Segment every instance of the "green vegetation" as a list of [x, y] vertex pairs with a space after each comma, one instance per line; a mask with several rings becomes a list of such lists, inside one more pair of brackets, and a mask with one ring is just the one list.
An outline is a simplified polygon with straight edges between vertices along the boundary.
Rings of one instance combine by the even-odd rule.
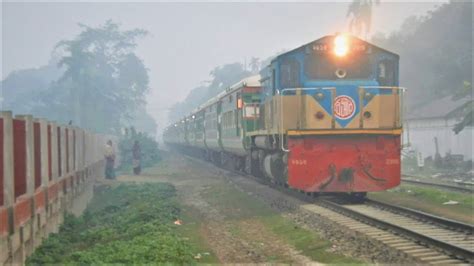
[[234, 84], [247, 77], [258, 74], [262, 67], [266, 67], [275, 56], [270, 57], [262, 60], [253, 56], [247, 64], [243, 64], [239, 62], [230, 63], [215, 67], [209, 74], [211, 80], [208, 82], [202, 82], [202, 84], [192, 89], [187, 96], [184, 101], [176, 103], [170, 108], [169, 117], [168, 116], [169, 121], [177, 121], [190, 113], [191, 111]]
[[203, 225], [202, 216], [197, 209], [188, 206], [183, 208], [180, 217], [183, 221], [183, 225], [177, 228], [177, 232], [189, 243], [191, 251], [196, 256], [200, 256], [199, 263], [219, 263], [219, 261], [215, 254], [202, 234], [202, 227]]
[[180, 210], [175, 199], [175, 190], [172, 185], [164, 183], [149, 183], [140, 185], [120, 185], [114, 189], [109, 188], [95, 197], [84, 214], [78, 218], [68, 215], [58, 234], [53, 234], [27, 259], [27, 264], [31, 265], [42, 264], [99, 264], [110, 263], [133, 264], [158, 263], [194, 263], [194, 256], [190, 244], [178, 234], [174, 221], [180, 216]]
[[346, 17], [350, 19], [349, 22], [349, 30], [353, 33], [358, 36], [363, 36], [366, 38], [370, 32], [372, 21], [372, 6], [380, 4], [380, 0], [364, 0], [366, 1], [358, 0], [352, 0], [348, 8]]
[[472, 96], [474, 93], [472, 84], [468, 81], [464, 81], [464, 86], [455, 93], [452, 99], [460, 99], [466, 97], [470, 97], [470, 100], [461, 105], [457, 107], [457, 109], [453, 111], [457, 117], [462, 117], [461, 121], [457, 123], [453, 129], [453, 131], [457, 134], [462, 131], [465, 127], [469, 126], [473, 126], [474, 120], [473, 116], [474, 102]]
[[132, 126], [120, 139], [118, 145], [119, 150], [121, 158], [120, 167], [118, 171], [122, 173], [131, 173], [133, 165], [133, 150], [134, 142], [137, 141], [139, 142], [141, 153], [141, 165], [142, 169], [146, 167], [150, 167], [156, 164], [161, 160], [161, 156], [160, 152], [158, 148], [158, 143], [151, 137], [147, 133], [139, 132], [137, 133]]
[[[262, 202], [247, 194], [234, 188], [229, 184], [212, 187], [206, 190], [203, 195], [212, 205], [217, 207], [221, 213], [225, 213], [227, 218], [226, 223], [232, 223], [232, 234], [242, 237], [242, 226], [248, 226], [248, 222], [241, 226], [240, 222], [251, 221], [255, 223], [264, 225], [262, 230], [269, 231], [261, 233], [275, 236], [296, 249], [306, 256], [317, 262], [337, 264], [356, 263], [360, 263], [360, 261], [328, 251], [331, 247], [331, 243], [319, 236], [316, 232], [308, 230], [299, 226], [292, 221], [283, 217], [280, 213], [275, 212]], [[286, 260], [289, 258], [280, 257], [276, 254], [267, 258], [269, 262], [292, 262]]]
[[438, 162], [436, 162], [436, 158], [429, 157], [424, 159], [424, 167], [419, 169], [416, 155], [413, 151], [413, 153], [407, 153], [402, 159], [402, 173], [406, 174], [410, 174], [423, 177], [430, 177], [435, 174], [443, 174], [451, 176], [456, 173], [468, 173], [473, 167], [472, 160], [460, 161], [454, 160], [453, 156], [448, 153], [443, 157], [440, 158]]
[[102, 25], [91, 27], [79, 23], [81, 31], [74, 39], [60, 41], [52, 52], [52, 58], [47, 66], [13, 72], [2, 83], [4, 94], [4, 102], [6, 109], [10, 109], [15, 113], [30, 113], [63, 123], [68, 123], [98, 132], [118, 134], [123, 127], [133, 126], [152, 135], [156, 135], [156, 123], [146, 111], [145, 95], [149, 89], [149, 80], [147, 69], [142, 61], [136, 54], [137, 41], [147, 35], [147, 31], [140, 29], [122, 30], [120, 25], [109, 20]]
[[315, 261], [323, 263], [337, 264], [360, 263], [360, 261], [327, 251], [331, 248], [331, 243], [323, 239], [318, 234], [300, 227], [293, 222], [286, 219], [279, 215], [273, 215], [271, 216], [263, 217], [262, 220], [267, 227], [274, 233], [278, 235], [291, 245], [301, 252], [301, 253]]
[[259, 63], [258, 59], [255, 59], [256, 69], [253, 73], [245, 69], [246, 66], [240, 63], [235, 63], [227, 64], [214, 68], [210, 73], [212, 80], [208, 85], [201, 85], [191, 90], [185, 100], [174, 104], [171, 108], [168, 117], [169, 121], [177, 121], [190, 113], [194, 109], [222, 91], [242, 79], [256, 73]]
[[[384, 192], [370, 193], [369, 197], [389, 203], [406, 207], [420, 210], [437, 215], [469, 223], [473, 223], [472, 211], [474, 204], [474, 200], [471, 194], [451, 192], [434, 188], [429, 188], [412, 185], [402, 185], [397, 188]], [[449, 201], [455, 201], [459, 204], [451, 205], [444, 205], [442, 204]]]
[[425, 199], [433, 203], [441, 204], [450, 200], [457, 201], [461, 205], [468, 207], [470, 207], [472, 203], [473, 199], [471, 195], [467, 194], [452, 192], [445, 191], [433, 188], [428, 188], [410, 185], [404, 185], [394, 190], [399, 193], [408, 195], [422, 199]]
[[[407, 106], [410, 111], [426, 103], [445, 97], [450, 96], [454, 98], [467, 97], [471, 95], [466, 85], [472, 80], [472, 11], [473, 5], [472, 1], [451, 1], [445, 3], [423, 16], [411, 16], [404, 21], [399, 30], [387, 35], [380, 33], [374, 35], [371, 42], [400, 55], [400, 69], [401, 85], [409, 89], [409, 95], [406, 99]], [[457, 131], [472, 121], [467, 110], [459, 114], [463, 119], [463, 123], [458, 125], [455, 129]], [[470, 104], [465, 108], [472, 107], [472, 100]]]

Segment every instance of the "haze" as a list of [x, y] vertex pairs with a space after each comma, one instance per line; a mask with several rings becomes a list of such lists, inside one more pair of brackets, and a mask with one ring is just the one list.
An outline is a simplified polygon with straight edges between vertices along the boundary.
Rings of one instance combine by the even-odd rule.
[[[334, 3], [315, 2], [311, 3], [56, 3], [20, 3], [4, 2], [2, 6], [2, 56], [2, 79], [15, 70], [38, 67], [47, 64], [53, 49], [59, 40], [71, 39], [80, 32], [78, 23], [93, 26], [99, 25], [110, 19], [121, 24], [124, 29], [143, 28], [151, 34], [139, 42], [137, 52], [149, 70], [151, 89], [147, 99], [149, 112], [158, 122], [158, 136], [163, 127], [167, 125], [167, 109], [174, 103], [183, 99], [191, 89], [208, 79], [210, 71], [217, 66], [234, 62], [244, 62], [253, 57], [265, 58], [285, 49], [291, 49], [327, 34], [345, 30], [347, 25], [346, 16], [348, 2]], [[412, 15], [421, 15], [437, 6], [440, 2], [407, 3], [382, 1], [374, 10], [372, 33], [382, 32], [388, 33], [399, 28], [404, 19]]]

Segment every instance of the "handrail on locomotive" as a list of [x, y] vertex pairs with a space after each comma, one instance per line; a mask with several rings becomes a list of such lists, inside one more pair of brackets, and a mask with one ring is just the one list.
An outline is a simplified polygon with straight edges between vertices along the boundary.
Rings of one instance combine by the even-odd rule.
[[[403, 109], [404, 111], [403, 101], [404, 95], [407, 89], [408, 88], [403, 87], [389, 86], [359, 86], [358, 89], [360, 100], [361, 101], [365, 94], [367, 89], [371, 89], [392, 90], [392, 95], [401, 95], [397, 99], [399, 100], [398, 105], [394, 105], [395, 110], [391, 113], [395, 116], [394, 119], [395, 122], [398, 120], [401, 128], [402, 123], [403, 119]], [[287, 88], [277, 91], [278, 94], [284, 96], [286, 92], [295, 92], [295, 96], [302, 96], [301, 91], [327, 90], [331, 90], [331, 103], [334, 103], [334, 100], [336, 92], [336, 87], [320, 87], [318, 88]], [[280, 140], [281, 150], [285, 152], [291, 151], [285, 146], [285, 137], [288, 136], [287, 132], [292, 129], [287, 129], [286, 132], [279, 130], [280, 134]], [[282, 97], [280, 97], [280, 104], [281, 108], [280, 117], [280, 126], [284, 124], [284, 102]], [[335, 129], [335, 120], [334, 111], [331, 107], [332, 112], [331, 117], [332, 121], [331, 124], [333, 129]], [[360, 128], [363, 128], [363, 121], [362, 123], [363, 116], [360, 116]], [[300, 116], [300, 112], [296, 112], [298, 122], [302, 119]], [[363, 105], [360, 105], [360, 113], [363, 113], [364, 107]], [[397, 114], [400, 118], [396, 119]], [[398, 126], [395, 124], [394, 129]]]

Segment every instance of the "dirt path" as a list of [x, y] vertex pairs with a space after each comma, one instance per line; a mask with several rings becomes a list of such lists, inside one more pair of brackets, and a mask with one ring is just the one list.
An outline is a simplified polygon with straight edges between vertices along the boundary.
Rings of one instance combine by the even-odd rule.
[[279, 236], [267, 228], [258, 217], [260, 210], [249, 206], [249, 202], [239, 202], [239, 200], [232, 200], [232, 189], [220, 170], [214, 167], [194, 161], [178, 155], [171, 154], [156, 167], [148, 169], [140, 176], [118, 176], [118, 182], [169, 182], [176, 186], [179, 200], [195, 215], [199, 217], [199, 236], [203, 238], [217, 258], [220, 263], [258, 263], [271, 262], [305, 264], [318, 264], [305, 256]]

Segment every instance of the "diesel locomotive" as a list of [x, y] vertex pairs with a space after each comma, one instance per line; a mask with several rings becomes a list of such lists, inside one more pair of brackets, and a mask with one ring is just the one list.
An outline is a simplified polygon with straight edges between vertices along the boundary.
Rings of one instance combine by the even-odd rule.
[[399, 56], [356, 37], [342, 34], [336, 34], [321, 38], [278, 56], [256, 76], [246, 78], [217, 95], [185, 117], [166, 128], [162, 137], [166, 144], [190, 151], [221, 166], [241, 171], [307, 192], [341, 192], [361, 196], [368, 192], [385, 190], [400, 185], [400, 168], [403, 98], [404, 89], [399, 87]]

